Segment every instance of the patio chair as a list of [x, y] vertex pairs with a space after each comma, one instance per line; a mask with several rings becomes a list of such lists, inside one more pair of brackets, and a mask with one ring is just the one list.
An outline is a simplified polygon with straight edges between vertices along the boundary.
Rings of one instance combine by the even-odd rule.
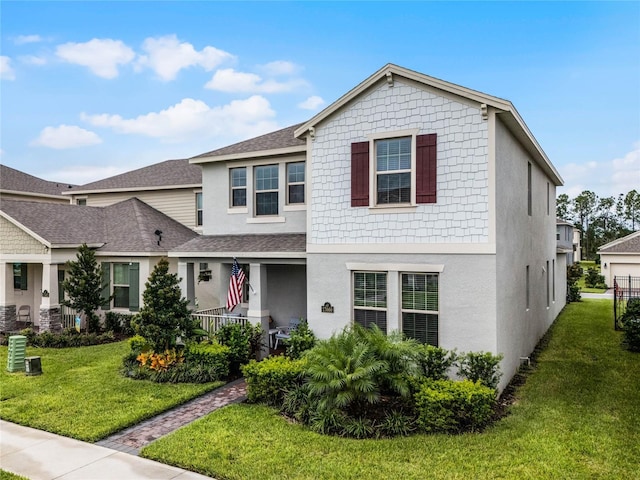
[[277, 349], [278, 347], [279, 340], [286, 340], [291, 338], [291, 332], [299, 326], [303, 319], [297, 318], [290, 318], [288, 326], [278, 326], [275, 328], [279, 331], [275, 335], [275, 344], [274, 349]]
[[17, 315], [17, 320], [22, 322], [23, 321], [24, 321], [26, 325], [31, 324], [32, 322], [30, 310], [31, 310], [29, 305], [21, 305], [18, 310]]

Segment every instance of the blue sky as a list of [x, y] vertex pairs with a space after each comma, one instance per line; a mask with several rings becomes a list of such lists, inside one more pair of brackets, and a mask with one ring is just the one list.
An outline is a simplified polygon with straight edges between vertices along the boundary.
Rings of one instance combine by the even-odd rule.
[[194, 2], [92, 2], [1, 1], [0, 10], [1, 163], [46, 179], [81, 184], [168, 159], [189, 157], [310, 118], [388, 62], [512, 101], [566, 183], [559, 191], [572, 196], [587, 188], [604, 197], [640, 188], [640, 2]]

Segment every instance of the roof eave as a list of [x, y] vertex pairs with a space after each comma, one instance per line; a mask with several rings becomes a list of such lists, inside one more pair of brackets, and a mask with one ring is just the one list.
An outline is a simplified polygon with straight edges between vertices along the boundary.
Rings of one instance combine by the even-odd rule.
[[303, 145], [282, 148], [238, 153], [222, 155], [201, 156], [189, 159], [189, 163], [198, 164], [248, 159], [252, 158], [271, 157], [283, 156], [306, 152], [306, 145], [302, 144]]
[[62, 200], [60, 199], [69, 200], [62, 195], [66, 195], [62, 191], [60, 195], [49, 194], [36, 192], [0, 189], [0, 194], [7, 194], [23, 196], [28, 197], [37, 197], [55, 199]]
[[201, 188], [203, 183], [199, 183], [197, 184], [182, 184], [158, 186], [137, 186], [131, 187], [109, 188], [99, 189], [77, 190], [72, 190], [68, 192], [64, 192], [63, 195], [79, 195], [99, 193], [116, 193], [138, 191], [174, 190], [178, 189]]

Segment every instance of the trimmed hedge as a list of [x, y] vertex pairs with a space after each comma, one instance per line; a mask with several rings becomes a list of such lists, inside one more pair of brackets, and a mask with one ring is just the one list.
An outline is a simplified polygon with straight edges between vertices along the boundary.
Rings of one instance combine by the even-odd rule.
[[425, 432], [431, 432], [454, 433], [471, 430], [477, 430], [486, 425], [492, 416], [496, 398], [496, 391], [480, 383], [467, 380], [457, 382], [450, 380], [426, 381], [414, 396], [415, 403], [418, 416], [417, 423], [419, 428]]
[[262, 403], [279, 407], [282, 405], [284, 397], [286, 391], [292, 390], [301, 384], [305, 368], [307, 362], [303, 359], [293, 360], [287, 357], [281, 356], [270, 357], [260, 362], [253, 360], [242, 367], [242, 372], [245, 378], [247, 385], [247, 395], [248, 401], [255, 403]]
[[117, 340], [111, 331], [102, 334], [90, 333], [79, 333], [74, 329], [67, 329], [61, 333], [54, 333], [47, 331], [41, 333], [37, 333], [31, 328], [20, 330], [19, 334], [27, 337], [27, 345], [30, 346], [44, 348], [63, 348], [89, 346], [98, 345], [115, 342]]
[[219, 379], [226, 377], [229, 373], [230, 362], [229, 359], [231, 352], [230, 348], [219, 344], [214, 343], [212, 344], [195, 344], [188, 347], [185, 352], [185, 362], [190, 365], [198, 365], [202, 368], [208, 370], [212, 378]]

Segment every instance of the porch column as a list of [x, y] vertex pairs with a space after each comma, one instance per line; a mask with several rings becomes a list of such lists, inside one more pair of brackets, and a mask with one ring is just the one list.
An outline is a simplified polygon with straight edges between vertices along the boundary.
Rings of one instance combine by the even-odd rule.
[[13, 297], [13, 263], [0, 262], [0, 331], [5, 332], [16, 330], [17, 326], [16, 306]]
[[[252, 288], [249, 288], [249, 307], [247, 313], [248, 320], [253, 324], [260, 324], [266, 333], [269, 329], [269, 319], [270, 313], [267, 307], [267, 301], [268, 297], [267, 290], [267, 270], [266, 266], [258, 263], [251, 263], [249, 268], [250, 274], [249, 282]], [[267, 356], [269, 352], [268, 341], [264, 341], [266, 345], [263, 349], [263, 356]]]
[[42, 263], [42, 283], [41, 302], [39, 310], [40, 328], [41, 331], [50, 331], [57, 332], [62, 330], [61, 319], [61, 311], [58, 296], [58, 264]]
[[189, 309], [196, 309], [195, 302], [194, 271], [194, 264], [189, 262], [179, 261], [178, 264], [178, 276], [180, 279], [180, 287], [183, 295], [189, 302]]

